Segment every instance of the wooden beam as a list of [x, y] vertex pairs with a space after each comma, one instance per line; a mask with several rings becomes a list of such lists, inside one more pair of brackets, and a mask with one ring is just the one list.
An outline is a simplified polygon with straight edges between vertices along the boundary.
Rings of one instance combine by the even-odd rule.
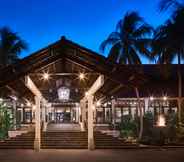
[[104, 82], [104, 75], [100, 75], [97, 79], [93, 84], [90, 89], [89, 89], [87, 93], [90, 95], [93, 95], [103, 86]]

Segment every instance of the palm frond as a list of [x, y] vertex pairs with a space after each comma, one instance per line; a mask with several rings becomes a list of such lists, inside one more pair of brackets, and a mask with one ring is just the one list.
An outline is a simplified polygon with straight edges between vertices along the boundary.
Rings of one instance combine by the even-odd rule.
[[111, 49], [108, 56], [108, 60], [112, 62], [118, 62], [118, 58], [121, 51], [121, 47], [122, 48], [120, 43], [118, 43], [114, 45]]

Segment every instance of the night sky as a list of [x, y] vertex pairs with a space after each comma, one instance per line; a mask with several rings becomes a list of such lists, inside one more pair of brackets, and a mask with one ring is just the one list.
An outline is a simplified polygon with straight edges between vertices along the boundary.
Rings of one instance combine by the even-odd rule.
[[99, 52], [99, 45], [108, 35], [111, 32], [115, 29], [116, 24], [118, 20], [122, 18], [126, 11], [130, 11], [135, 10], [139, 12], [142, 17], [144, 17], [147, 22], [155, 27], [164, 22], [168, 17], [170, 13], [160, 13], [158, 10], [158, 4], [159, 0], [0, 0], [0, 27], [4, 26], [8, 26], [14, 31], [18, 32], [21, 37], [27, 42], [29, 46], [29, 50], [22, 53], [21, 57], [25, 57], [25, 56], [58, 40], [63, 35], [65, 35], [67, 39], [71, 39], [75, 42], [80, 44], [97, 52]]

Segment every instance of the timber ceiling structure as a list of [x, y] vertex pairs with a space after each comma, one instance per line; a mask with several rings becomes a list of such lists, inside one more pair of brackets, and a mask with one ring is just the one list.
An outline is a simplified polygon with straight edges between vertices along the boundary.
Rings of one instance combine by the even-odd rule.
[[[6, 95], [11, 91], [22, 97], [28, 98], [33, 100], [33, 95], [25, 85], [25, 76], [29, 75], [33, 81], [48, 101], [55, 101], [57, 97], [57, 91], [58, 87], [57, 82], [62, 82], [62, 84], [67, 84], [70, 88], [73, 99], [79, 101], [84, 96], [86, 91], [89, 89], [100, 74], [105, 75], [105, 85], [99, 90], [95, 96], [98, 98], [105, 97], [135, 97], [134, 87], [138, 87], [140, 90], [140, 96], [143, 97], [145, 96], [167, 94], [170, 96], [177, 96], [177, 65], [121, 65], [110, 62], [107, 58], [77, 44], [63, 37], [60, 40], [28, 56], [21, 60], [16, 64], [8, 66], [2, 69], [0, 73], [0, 95]], [[45, 72], [51, 75], [49, 80], [45, 82], [42, 78], [42, 74]], [[79, 80], [78, 75], [80, 73], [84, 73], [86, 77], [83, 81]], [[182, 76], [184, 76], [184, 72], [182, 70]]]

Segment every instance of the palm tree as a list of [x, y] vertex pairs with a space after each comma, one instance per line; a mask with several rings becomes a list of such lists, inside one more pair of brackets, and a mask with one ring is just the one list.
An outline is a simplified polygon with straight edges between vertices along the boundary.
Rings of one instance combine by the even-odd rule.
[[158, 28], [154, 38], [153, 40], [153, 44], [154, 52], [157, 54], [159, 63], [169, 64], [173, 62], [173, 61], [177, 56], [178, 64], [178, 68], [177, 72], [178, 76], [178, 120], [180, 124], [181, 122], [181, 112], [182, 92], [182, 79], [181, 68], [180, 63], [181, 65], [181, 59], [184, 59], [184, 11], [184, 5], [183, 7], [181, 3], [180, 5], [176, 5], [178, 6], [174, 11], [170, 19], [166, 21], [166, 23]]
[[[144, 56], [148, 58], [148, 59], [152, 59], [150, 53], [149, 47], [150, 47], [151, 40], [150, 36], [151, 36], [153, 30], [151, 26], [144, 22], [143, 18], [139, 16], [140, 15], [136, 12], [127, 12], [124, 17], [124, 18], [119, 21], [117, 25], [116, 30], [110, 34], [106, 40], [101, 43], [100, 49], [104, 52], [106, 48], [106, 47], [110, 46], [111, 47], [109, 52], [108, 59], [111, 61], [122, 64], [141, 64], [141, 60], [139, 56]], [[142, 137], [143, 129], [143, 116], [142, 109], [141, 107], [139, 94], [138, 87], [135, 87], [135, 90], [138, 102], [138, 106], [140, 113], [140, 124], [139, 139], [143, 138]]]
[[160, 11], [164, 11], [168, 9], [172, 9], [176, 10], [178, 7], [182, 7], [184, 5], [182, 3], [177, 0], [161, 0], [159, 4], [159, 9]]
[[23, 50], [27, 49], [27, 45], [17, 34], [17, 33], [12, 32], [8, 27], [4, 27], [0, 29], [0, 67], [3, 67], [16, 62], [19, 58], [18, 57], [19, 55], [22, 51]]

